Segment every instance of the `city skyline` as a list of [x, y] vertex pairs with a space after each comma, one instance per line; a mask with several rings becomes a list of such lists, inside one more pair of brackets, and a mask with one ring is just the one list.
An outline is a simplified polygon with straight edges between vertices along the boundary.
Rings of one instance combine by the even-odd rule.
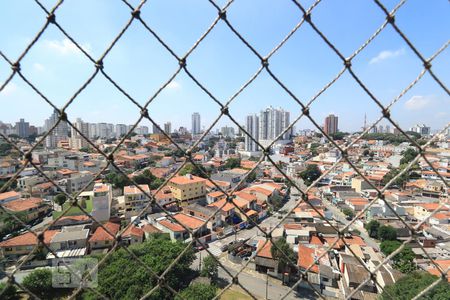
[[[178, 65], [161, 46], [139, 26], [132, 24], [137, 28], [127, 33], [112, 50], [105, 61], [105, 70], [127, 91], [142, 104], [164, 83]], [[22, 72], [53, 102], [60, 108], [86, 79], [93, 66], [70, 41], [52, 31], [47, 33], [33, 48], [22, 65]], [[258, 69], [259, 61], [229, 32], [219, 25], [188, 59], [189, 70], [223, 103]], [[278, 53], [272, 57], [270, 63], [271, 69], [301, 101], [306, 102], [341, 69], [341, 62], [307, 26], [302, 26]], [[383, 104], [389, 104], [419, 73], [423, 65], [394, 32], [386, 30], [352, 62], [353, 68], [367, 86]], [[269, 3], [254, 8], [249, 2], [232, 5], [228, 14], [239, 30], [260, 53], [268, 53], [299, 21], [299, 14], [289, 2], [279, 4]], [[207, 128], [220, 113], [219, 107], [182, 71], [148, 107], [150, 115], [162, 127], [164, 122], [171, 121], [173, 129], [182, 126], [189, 128], [190, 112], [195, 111], [201, 113], [203, 127]], [[313, 17], [319, 21], [319, 26], [345, 55], [352, 53], [371, 35], [383, 20], [383, 13], [375, 13], [371, 3], [354, 2], [351, 9], [346, 9], [333, 2], [317, 6]], [[209, 4], [175, 4], [156, 2], [150, 11], [143, 7], [142, 14], [178, 54], [184, 53], [210, 24], [214, 17]], [[109, 4], [101, 1], [89, 4], [94, 9], [85, 11], [82, 5], [66, 4], [58, 14], [61, 19], [66, 20], [78, 42], [94, 57], [98, 57], [117, 33], [121, 23], [129, 18], [119, 3]], [[329, 113], [341, 116], [340, 128], [344, 131], [359, 131], [365, 112], [369, 117], [369, 125], [381, 114], [379, 109], [349, 75], [345, 74], [338, 82], [311, 105], [311, 115], [317, 120], [323, 120]], [[87, 122], [99, 122], [131, 124], [138, 119], [140, 111], [100, 75], [66, 110], [71, 121], [81, 118]], [[443, 128], [450, 116], [443, 108], [450, 105], [450, 99], [440, 90], [430, 76], [426, 76], [394, 106], [391, 113], [404, 130], [418, 123], [424, 123], [433, 128]], [[440, 18], [449, 3], [436, 1], [435, 5], [428, 7], [423, 3], [406, 3], [398, 13], [396, 20], [425, 57], [430, 57], [447, 39], [445, 30], [450, 24], [449, 18]], [[230, 113], [243, 125], [254, 106], [282, 106], [290, 112], [292, 121], [301, 113], [301, 107], [264, 72], [230, 104]], [[0, 102], [10, 103], [8, 114], [0, 112], [0, 120], [13, 124], [22, 118], [33, 125], [50, 116], [53, 109], [34, 93], [20, 78], [15, 77], [0, 94]], [[4, 23], [17, 28], [17, 35], [10, 39], [7, 34], [0, 35], [2, 50], [6, 56], [14, 60], [35, 33], [31, 28], [37, 28], [42, 17], [33, 5], [10, 3], [6, 8]], [[449, 51], [444, 51], [438, 58], [435, 71], [444, 82], [450, 77], [450, 68], [444, 67], [449, 58]], [[189, 30], [162, 18], [158, 11], [170, 12], [174, 18], [191, 23]], [[117, 14], [117, 22], [111, 25], [107, 14], [90, 15], [95, 11], [106, 11]], [[303, 118], [295, 128], [313, 128], [309, 121]], [[77, 24], [76, 19], [79, 14], [96, 23]], [[232, 125], [226, 116], [218, 122], [218, 127]], [[13, 17], [19, 13], [25, 17], [22, 25]], [[140, 49], [130, 46], [138, 41], [144, 41]], [[425, 5], [429, 14], [417, 15]], [[230, 46], [228, 50], [217, 46], [222, 42]], [[373, 26], [355, 26], [363, 21]], [[342, 31], [352, 33], [342, 40]], [[415, 22], [414, 16], [420, 17], [423, 22]], [[94, 31], [84, 29], [98, 25]], [[267, 38], [266, 31], [276, 33]], [[426, 34], [427, 43], [420, 42]], [[357, 9], [361, 14], [354, 14], [352, 9]], [[305, 47], [303, 40], [311, 41]], [[149, 121], [141, 124], [151, 127]]]

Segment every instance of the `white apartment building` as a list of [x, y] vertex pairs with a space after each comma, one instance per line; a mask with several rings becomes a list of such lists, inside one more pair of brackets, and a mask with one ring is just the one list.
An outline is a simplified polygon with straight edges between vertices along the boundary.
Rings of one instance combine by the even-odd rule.
[[49, 119], [45, 120], [44, 131], [49, 132], [51, 129], [51, 133], [47, 136], [45, 140], [45, 144], [46, 148], [48, 148], [52, 149], [57, 147], [58, 143], [58, 142], [66, 140], [68, 140], [68, 132], [69, 132], [67, 123], [63, 121], [59, 122], [57, 126], [53, 129], [51, 128], [58, 122], [59, 116], [59, 114], [57, 110], [55, 110]]
[[71, 128], [71, 137], [69, 141], [70, 143], [70, 148], [79, 150], [78, 149], [86, 147], [89, 147], [90, 144], [88, 142], [82, 135], [86, 136], [84, 137], [89, 137], [90, 124], [83, 122], [79, 117], [73, 125], [79, 131], [77, 131], [73, 128]]
[[93, 188], [92, 195], [92, 204], [93, 208], [91, 214], [97, 221], [102, 222], [108, 221], [110, 219], [112, 199], [112, 187], [108, 184], [96, 183]]
[[[263, 140], [272, 141], [278, 137], [281, 133], [289, 127], [290, 123], [290, 113], [280, 108], [278, 109], [274, 108], [271, 106], [260, 112], [259, 121], [259, 141]], [[281, 138], [282, 140], [286, 140], [290, 139], [291, 135], [291, 130], [288, 130]]]
[[172, 126], [171, 122], [168, 122], [164, 123], [164, 132], [167, 134], [171, 134], [172, 132]]
[[116, 124], [115, 127], [115, 136], [118, 137], [125, 135], [127, 132], [127, 125], [123, 124]]
[[259, 117], [256, 115], [248, 115], [246, 119], [246, 130], [247, 132], [250, 136], [246, 135], [245, 136], [245, 151], [250, 152], [255, 152], [259, 151], [257, 144], [249, 137], [252, 136], [252, 137], [258, 141], [259, 135]]
[[192, 115], [192, 126], [191, 131], [193, 135], [202, 133], [201, 132], [201, 118], [199, 113], [198, 112], [194, 112]]

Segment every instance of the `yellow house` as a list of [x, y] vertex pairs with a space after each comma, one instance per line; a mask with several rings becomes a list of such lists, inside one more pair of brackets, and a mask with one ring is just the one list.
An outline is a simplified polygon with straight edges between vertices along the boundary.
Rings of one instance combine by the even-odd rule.
[[372, 188], [371, 185], [362, 178], [360, 177], [356, 177], [351, 179], [351, 187], [356, 190], [355, 191], [359, 193], [363, 191], [362, 190], [370, 189]]
[[206, 179], [188, 174], [184, 176], [176, 176], [171, 179], [168, 184], [172, 192], [173, 197], [183, 205], [188, 205], [189, 201], [196, 200], [200, 198], [205, 197], [206, 193]]

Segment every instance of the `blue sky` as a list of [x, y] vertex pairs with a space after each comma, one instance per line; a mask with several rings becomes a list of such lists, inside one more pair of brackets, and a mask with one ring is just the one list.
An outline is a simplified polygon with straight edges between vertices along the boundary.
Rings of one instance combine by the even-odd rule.
[[[139, 102], [144, 103], [177, 69], [178, 63], [136, 20], [104, 60], [105, 71]], [[23, 74], [58, 106], [62, 106], [95, 70], [91, 62], [51, 24], [21, 63]], [[218, 24], [187, 60], [188, 69], [222, 102], [227, 101], [260, 66], [260, 62], [228, 28], [222, 21]], [[308, 25], [304, 24], [270, 60], [270, 68], [301, 101], [307, 101], [340, 71], [342, 64], [340, 60]], [[353, 62], [354, 71], [374, 94], [385, 104], [393, 100], [422, 70], [422, 64], [396, 32], [389, 25]], [[56, 12], [56, 17], [61, 26], [96, 59], [102, 54], [130, 17], [129, 9], [119, 0], [66, 0]], [[265, 55], [279, 43], [300, 20], [301, 12], [288, 0], [236, 0], [227, 11], [228, 19], [259, 53]], [[187, 1], [152, 0], [143, 5], [141, 16], [179, 56], [183, 55], [212, 23], [217, 15], [215, 8], [207, 1], [193, 0]], [[324, 0], [314, 10], [311, 17], [315, 23], [346, 57], [352, 54], [384, 21], [384, 13], [370, 0]], [[450, 3], [446, 0], [410, 0], [398, 11], [396, 22], [424, 56], [429, 57], [450, 38]], [[150, 115], [161, 124], [171, 120], [173, 128], [184, 126], [190, 127], [190, 116], [195, 110], [201, 113], [203, 126], [207, 127], [219, 114], [219, 107], [182, 71], [169, 86], [149, 106]], [[311, 107], [311, 115], [321, 121], [328, 113], [336, 113], [340, 118], [340, 129], [346, 131], [358, 130], [362, 125], [365, 112], [370, 122], [380, 115], [379, 109], [346, 72], [338, 82], [316, 100]], [[138, 119], [139, 109], [120, 94], [100, 73], [67, 110], [70, 120], [79, 117], [88, 122], [131, 123]], [[450, 99], [428, 74], [393, 107], [392, 114], [404, 129], [418, 123], [425, 123], [435, 129], [444, 127], [450, 120]], [[45, 13], [32, 1], [11, 1], [0, 1], [0, 50], [14, 61], [45, 22]], [[264, 71], [230, 106], [230, 111], [242, 125], [245, 116], [271, 105], [291, 111], [291, 120], [300, 114], [300, 108]], [[21, 117], [40, 126], [53, 110], [17, 76], [0, 94], [0, 121], [15, 122]], [[450, 49], [446, 49], [433, 63], [433, 70], [446, 85], [450, 87]], [[0, 60], [0, 82], [4, 82], [11, 70], [5, 61]], [[296, 124], [296, 128], [312, 128], [310, 121], [304, 120]], [[397, 1], [383, 0], [388, 9], [392, 9]], [[47, 8], [53, 7], [55, 1], [42, 1]], [[224, 116], [218, 126], [231, 124]], [[305, 6], [311, 5], [312, 1], [299, 1]], [[135, 6], [139, 1], [131, 1]]]

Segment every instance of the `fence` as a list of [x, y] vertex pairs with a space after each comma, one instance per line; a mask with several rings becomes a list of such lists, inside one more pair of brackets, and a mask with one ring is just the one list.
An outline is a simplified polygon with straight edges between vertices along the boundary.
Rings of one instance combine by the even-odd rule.
[[[106, 159], [107, 163], [85, 187], [85, 189], [91, 184], [108, 168], [113, 167], [121, 174], [128, 175], [116, 164], [114, 155], [128, 136], [124, 136], [113, 150], [108, 152], [103, 151], [77, 128], [69, 119], [66, 110], [76, 99], [79, 94], [90, 85], [94, 78], [102, 76], [132, 103], [138, 107], [141, 113], [128, 135], [135, 129], [141, 120], [147, 120], [157, 127], [173, 145], [184, 153], [185, 159], [178, 171], [188, 163], [197, 166], [192, 157], [192, 150], [199, 144], [222, 117], [227, 117], [263, 150], [263, 154], [255, 166], [242, 178], [241, 183], [265, 160], [271, 163], [284, 177], [289, 184], [300, 191], [301, 199], [277, 224], [281, 224], [294, 209], [302, 203], [307, 203], [319, 214], [325, 223], [334, 228], [340, 238], [328, 247], [329, 252], [339, 240], [346, 244], [343, 233], [378, 200], [382, 200], [395, 214], [397, 219], [410, 230], [411, 235], [404, 243], [373, 270], [369, 270], [353, 251], [349, 248], [352, 253], [371, 276], [345, 297], [350, 300], [369, 280], [382, 290], [374, 273], [403, 249], [407, 243], [417, 239], [417, 230], [445, 204], [443, 203], [424, 220], [413, 227], [394, 211], [384, 196], [384, 192], [418, 160], [423, 159], [440, 180], [449, 188], [448, 182], [436, 169], [425, 155], [425, 151], [435, 139], [436, 135], [428, 140], [426, 144], [420, 145], [414, 140], [395, 122], [390, 113], [393, 106], [397, 102], [428, 73], [446, 95], [450, 95], [448, 87], [444, 83], [433, 71], [432, 62], [449, 46], [449, 40], [429, 58], [425, 58], [408, 38], [394, 18], [407, 0], [402, 0], [390, 11], [378, 0], [373, 1], [385, 15], [385, 20], [375, 32], [357, 49], [349, 57], [345, 57], [339, 49], [326, 36], [312, 18], [314, 10], [322, 1], [316, 1], [307, 9], [298, 0], [292, 0], [301, 16], [296, 26], [266, 55], [259, 53], [251, 44], [234, 26], [227, 17], [227, 11], [234, 1], [230, 0], [222, 8], [212, 0], [208, 1], [216, 9], [217, 15], [212, 23], [185, 54], [177, 54], [141, 16], [140, 12], [146, 1], [142, 1], [135, 8], [126, 0], [122, 0], [124, 6], [131, 14], [127, 22], [100, 57], [94, 58], [71, 36], [69, 28], [63, 28], [57, 19], [58, 11], [63, 4], [62, 0], [58, 1], [49, 11], [39, 0], [35, 0], [37, 7], [45, 13], [46, 19], [32, 40], [15, 61], [0, 51], [0, 56], [9, 64], [12, 70], [10, 74], [0, 87], [1, 93], [14, 77], [19, 77], [48, 105], [58, 111], [59, 117], [57, 123], [26, 152], [22, 152], [8, 136], [0, 133], [1, 137], [22, 155], [24, 160], [22, 166], [10, 180], [1, 188], [0, 192], [6, 191], [24, 169], [31, 165], [44, 177], [70, 199], [71, 207], [76, 206], [107, 232], [111, 234], [104, 226], [92, 217], [77, 201], [78, 195], [70, 195], [63, 190], [32, 161], [32, 153], [61, 122], [67, 122], [70, 127], [81, 136], [101, 155]], [[112, 49], [130, 27], [131, 23], [139, 23], [148, 33], [149, 38], [156, 39], [179, 64], [167, 81], [142, 105], [104, 70], [104, 61]], [[58, 107], [34, 84], [21, 72], [21, 63], [35, 44], [51, 26], [59, 31], [77, 47], [92, 63], [92, 73], [62, 107]], [[262, 64], [255, 72], [227, 101], [221, 101], [190, 71], [188, 64], [190, 56], [219, 23], [223, 23]], [[336, 76], [330, 81], [308, 101], [301, 100], [283, 82], [270, 67], [271, 58], [295, 33], [301, 26], [309, 26], [342, 62], [343, 66]], [[182, 71], [212, 100], [220, 107], [219, 115], [197, 141], [185, 152], [149, 115], [148, 106], [174, 79]], [[385, 107], [352, 67], [352, 62], [386, 27], [391, 27], [414, 53], [423, 65], [423, 69], [407, 87]], [[243, 128], [229, 112], [229, 106], [262, 72], [266, 72], [298, 105], [302, 112], [287, 129], [283, 132], [267, 147], [263, 146]], [[312, 103], [318, 100], [321, 95], [338, 81], [344, 73], [348, 73], [357, 84], [378, 107], [382, 115], [359, 135], [347, 141], [343, 144], [339, 144], [328, 135], [311, 115], [309, 109]], [[341, 154], [341, 158], [306, 189], [301, 188], [269, 156], [272, 145], [302, 118], [308, 119]], [[373, 185], [349, 157], [348, 150], [383, 119], [385, 119], [395, 128], [417, 149], [419, 154], [398, 174], [382, 188]], [[345, 162], [377, 192], [377, 196], [369, 205], [342, 228], [337, 228], [316, 209], [308, 200], [308, 192], [341, 162]], [[122, 248], [142, 264], [157, 280], [157, 285], [142, 298], [147, 298], [158, 289], [167, 289], [174, 297], [180, 295], [164, 281], [164, 277], [175, 265], [185, 251], [172, 262], [164, 273], [158, 274], [140, 260], [135, 254], [119, 243], [121, 235], [129, 228], [130, 224], [117, 234], [113, 247], [99, 263], [99, 268], [116, 249]], [[315, 261], [305, 270], [300, 269], [281, 249], [277, 249], [297, 270], [302, 275], [282, 298], [286, 297], [295, 290], [297, 286], [307, 284], [319, 298], [323, 296], [316, 286], [308, 282], [307, 272], [314, 266]], [[175, 219], [155, 200], [154, 193], [149, 194], [132, 180], [134, 185], [151, 199], [150, 205], [158, 206], [174, 222], [180, 225], [194, 237], [192, 241], [186, 245], [186, 249], [196, 242], [205, 246], [201, 239], [197, 239], [193, 231]], [[256, 298], [238, 279], [248, 262], [234, 275], [217, 259], [219, 266], [233, 279], [215, 298], [219, 297], [234, 284], [238, 285], [252, 297]], [[442, 276], [413, 298], [418, 299], [443, 281], [447, 281], [447, 270], [444, 270], [432, 260], [426, 249], [421, 246], [422, 250], [439, 271]], [[225, 191], [206, 175], [201, 168], [197, 168], [215, 187], [226, 195], [227, 201], [223, 204], [230, 203], [239, 211], [244, 213], [234, 202], [232, 195], [236, 192], [238, 185], [232, 191]], [[41, 247], [56, 255], [44, 242], [44, 235], [30, 230], [39, 242], [34, 251]], [[266, 239], [265, 243], [272, 242], [273, 247], [278, 248], [271, 238], [274, 228], [266, 233], [258, 224], [254, 224]], [[8, 284], [15, 284], [34, 297], [39, 298], [14, 279], [14, 273], [8, 275]], [[21, 220], [0, 205], [2, 212], [10, 215], [18, 222], [25, 225]], [[46, 227], [47, 229], [67, 213], [69, 206], [59, 217]], [[161, 190], [176, 173], [173, 173], [156, 192]], [[108, 298], [97, 290], [91, 290], [100, 298]], [[73, 299], [82, 291], [81, 287], [73, 291]], [[19, 264], [24, 265], [32, 253]], [[324, 251], [322, 255], [316, 258], [316, 262], [328, 252]], [[448, 130], [450, 123], [442, 131]], [[209, 250], [205, 247], [206, 251], [213, 257]]]

